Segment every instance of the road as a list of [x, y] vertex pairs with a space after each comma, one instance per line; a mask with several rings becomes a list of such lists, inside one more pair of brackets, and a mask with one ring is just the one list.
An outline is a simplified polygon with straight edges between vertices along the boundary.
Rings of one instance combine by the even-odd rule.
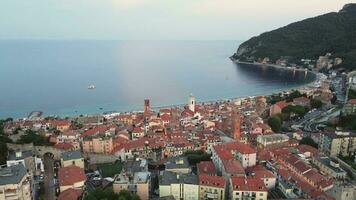
[[44, 175], [45, 173], [44, 179], [45, 197], [46, 200], [55, 200], [55, 194], [54, 177], [54, 172], [53, 170], [54, 166], [54, 162], [53, 158], [52, 158], [47, 155], [45, 155], [44, 158], [44, 171], [45, 169]]

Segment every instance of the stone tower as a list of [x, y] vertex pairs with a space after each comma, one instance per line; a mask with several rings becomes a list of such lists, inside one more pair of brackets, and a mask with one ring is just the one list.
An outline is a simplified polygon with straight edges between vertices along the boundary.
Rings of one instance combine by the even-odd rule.
[[193, 112], [195, 112], [195, 108], [196, 102], [195, 97], [192, 95], [190, 95], [189, 100], [189, 104], [188, 102], [189, 107], [189, 111], [190, 110]]
[[240, 141], [241, 137], [241, 115], [234, 109], [233, 108], [232, 119], [232, 135], [235, 140]]
[[149, 99], [145, 99], [144, 102], [144, 115], [148, 115], [150, 112], [150, 100]]

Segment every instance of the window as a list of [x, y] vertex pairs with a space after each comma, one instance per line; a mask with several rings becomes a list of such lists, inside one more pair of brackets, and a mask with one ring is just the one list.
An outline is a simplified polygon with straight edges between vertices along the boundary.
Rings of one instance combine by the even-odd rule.
[[263, 196], [263, 193], [259, 193], [259, 196]]

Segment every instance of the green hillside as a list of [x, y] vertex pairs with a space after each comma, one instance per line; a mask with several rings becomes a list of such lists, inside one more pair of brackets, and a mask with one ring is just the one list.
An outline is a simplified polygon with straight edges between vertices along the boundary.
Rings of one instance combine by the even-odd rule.
[[332, 53], [333, 57], [339, 57], [343, 59], [343, 64], [337, 67], [342, 67], [350, 69], [356, 69], [356, 4], [346, 4], [341, 11], [326, 14], [287, 25], [287, 26], [268, 32], [261, 34], [260, 36], [254, 37], [241, 44], [237, 51], [232, 57], [242, 61], [255, 61], [268, 57], [273, 63], [282, 56], [290, 56], [294, 62], [303, 58], [316, 59], [321, 55], [325, 55], [327, 53]]

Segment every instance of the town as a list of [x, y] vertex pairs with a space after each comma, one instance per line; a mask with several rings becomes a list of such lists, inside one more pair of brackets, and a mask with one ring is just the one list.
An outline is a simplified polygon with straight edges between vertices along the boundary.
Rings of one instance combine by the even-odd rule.
[[[266, 96], [256, 96], [212, 102], [198, 103], [196, 97], [190, 95], [186, 106], [177, 106], [158, 109], [152, 109], [150, 99], [144, 99], [142, 112], [111, 113], [94, 115], [83, 115], [70, 118], [42, 117], [38, 112], [24, 119], [7, 119], [1, 121], [1, 143], [0, 199], [56, 199], [60, 200], [95, 199], [174, 199], [178, 200], [203, 199], [215, 200], [234, 199], [315, 199], [354, 200], [356, 196], [356, 73], [343, 73], [335, 71], [318, 78], [316, 83], [305, 87]], [[323, 56], [318, 63], [328, 63]], [[280, 60], [278, 65], [284, 64]]]

